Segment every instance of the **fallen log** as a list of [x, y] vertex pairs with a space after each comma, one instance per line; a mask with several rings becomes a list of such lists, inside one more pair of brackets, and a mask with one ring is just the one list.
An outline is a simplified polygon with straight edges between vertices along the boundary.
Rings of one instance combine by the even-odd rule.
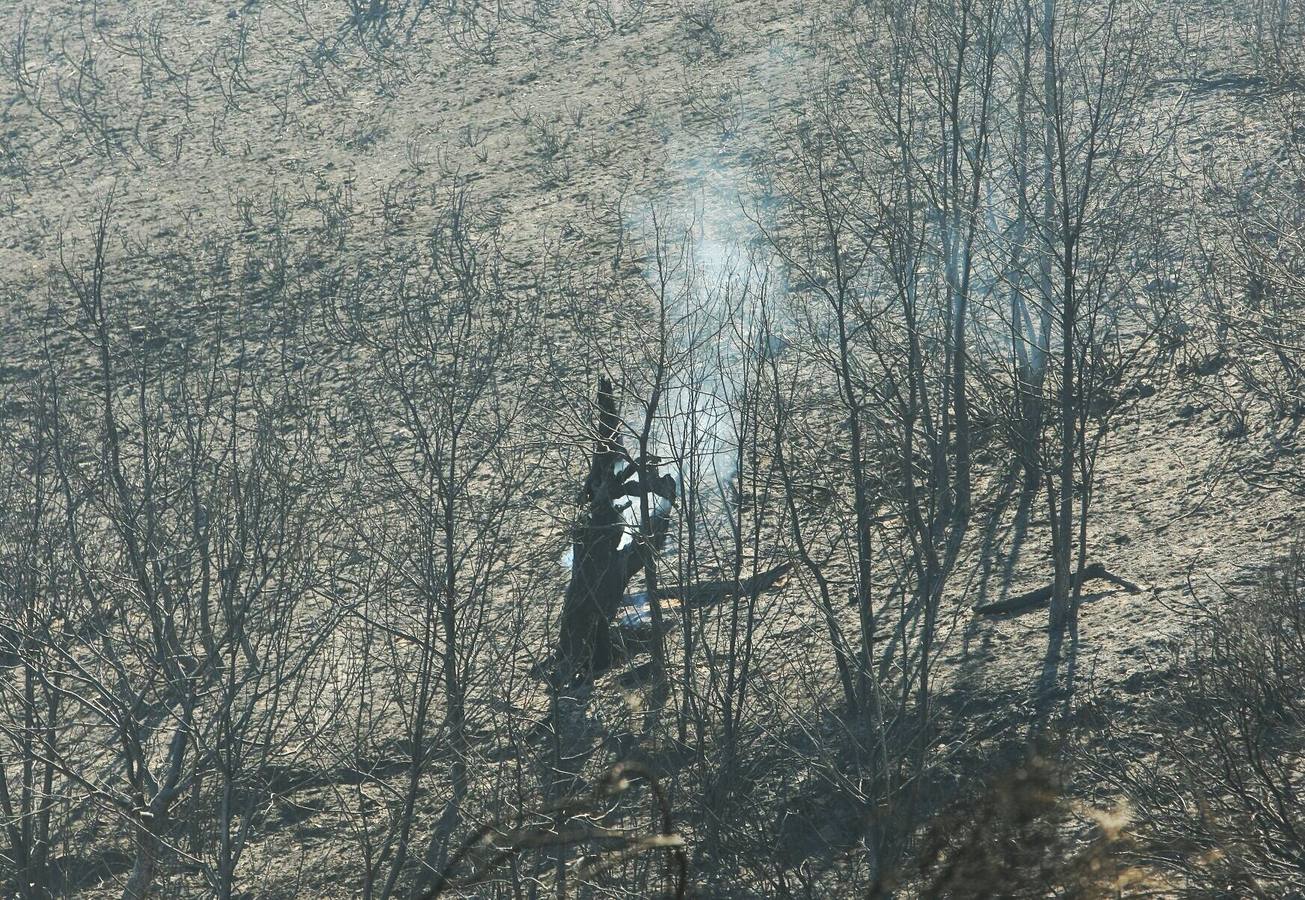
[[[696, 584], [664, 586], [658, 590], [658, 597], [664, 612], [684, 608], [705, 608], [735, 596], [749, 596], [785, 586], [792, 567], [788, 562], [747, 578], [702, 582]], [[622, 606], [617, 613], [615, 625], [619, 628], [630, 630], [645, 629], [651, 625], [651, 611], [646, 592], [638, 592], [624, 597]]]
[[[705, 582], [689, 585], [673, 585], [659, 589], [658, 595], [664, 615], [685, 607], [699, 609], [714, 605], [735, 596], [754, 596], [769, 590], [783, 588], [793, 565], [785, 563], [744, 579]], [[650, 605], [645, 591], [626, 596], [615, 618], [613, 633], [614, 642], [627, 656], [647, 650], [657, 635], [653, 630]], [[678, 618], [664, 619], [664, 632], [669, 634], [678, 624]]]
[[[975, 608], [975, 612], [988, 615], [1014, 614], [1036, 609], [1049, 604], [1054, 593], [1054, 583], [1029, 592], [995, 602], [982, 605]], [[1123, 588], [1129, 593], [1139, 593], [1142, 588], [1108, 571], [1102, 563], [1097, 562], [1086, 566], [1076, 579], [1076, 586], [1080, 587], [1089, 580], [1104, 580]]]
[[748, 595], [784, 586], [792, 567], [792, 563], [784, 563], [749, 577], [737, 580], [730, 579], [683, 585], [662, 586], [658, 591], [659, 599], [678, 599], [682, 604], [692, 607], [706, 606], [737, 595]]

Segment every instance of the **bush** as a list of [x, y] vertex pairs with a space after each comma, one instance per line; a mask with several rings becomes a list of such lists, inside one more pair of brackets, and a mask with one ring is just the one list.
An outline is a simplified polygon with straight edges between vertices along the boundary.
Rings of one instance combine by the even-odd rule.
[[1282, 897], [1305, 889], [1305, 811], [1299, 794], [1305, 785], [1305, 629], [1305, 545], [1298, 541], [1285, 559], [1270, 569], [1261, 587], [1247, 596], [1227, 596], [1215, 605], [1197, 608], [1198, 620], [1175, 661], [1172, 680], [1158, 693], [1156, 733], [1132, 736], [1127, 752], [1133, 757], [1119, 769], [1123, 787], [1138, 814], [1139, 834], [1148, 840], [1147, 862], [1182, 879], [1188, 895]]

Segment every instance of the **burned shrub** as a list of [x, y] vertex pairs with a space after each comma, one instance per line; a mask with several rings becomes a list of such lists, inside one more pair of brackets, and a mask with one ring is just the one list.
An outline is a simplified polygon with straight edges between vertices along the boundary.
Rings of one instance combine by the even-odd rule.
[[1299, 689], [1305, 677], [1305, 545], [1299, 538], [1287, 556], [1268, 570], [1260, 587], [1246, 595], [1228, 595], [1215, 604], [1198, 607], [1196, 624], [1176, 654], [1171, 677], [1155, 698], [1157, 728], [1152, 733], [1131, 735], [1115, 755], [1132, 757], [1116, 767], [1118, 782], [1135, 808], [1147, 864], [1181, 879], [1190, 895], [1282, 896], [1305, 887], [1305, 810], [1300, 795], [1305, 783], [1305, 702]]

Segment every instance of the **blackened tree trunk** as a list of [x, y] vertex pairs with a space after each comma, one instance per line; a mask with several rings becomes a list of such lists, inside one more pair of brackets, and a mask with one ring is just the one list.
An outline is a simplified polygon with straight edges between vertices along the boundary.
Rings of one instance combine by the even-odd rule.
[[[626, 586], [642, 567], [644, 559], [637, 539], [621, 545], [627, 525], [621, 513], [625, 499], [654, 493], [665, 501], [655, 504], [650, 539], [654, 552], [663, 545], [669, 522], [670, 503], [675, 499], [675, 482], [671, 476], [653, 476], [645, 486], [634, 477], [641, 466], [621, 447], [619, 431], [621, 423], [610, 381], [603, 377], [598, 383], [596, 436], [583, 498], [587, 506], [574, 534], [572, 572], [560, 619], [556, 675], [563, 682], [586, 679], [610, 666], [614, 659], [609, 628], [624, 595]], [[644, 461], [644, 472], [655, 473], [655, 461]]]

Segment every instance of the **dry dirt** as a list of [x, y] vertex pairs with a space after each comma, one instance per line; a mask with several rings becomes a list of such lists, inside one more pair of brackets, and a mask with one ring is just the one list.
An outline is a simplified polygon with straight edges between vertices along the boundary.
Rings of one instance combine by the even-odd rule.
[[[478, 6], [469, 21], [429, 8], [408, 37], [400, 24], [390, 47], [349, 23], [346, 3], [302, 0], [186, 3], [67, 2], [12, 5], [0, 26], [0, 180], [1, 376], [15, 382], [36, 365], [31, 323], [44, 307], [41, 281], [57, 268], [61, 247], [84, 248], [97, 204], [113, 192], [115, 225], [131, 240], [157, 247], [214, 233], [280, 234], [294, 246], [334, 235], [329, 264], [347, 272], [384, 248], [419, 239], [454, 184], [468, 185], [476, 203], [500, 219], [508, 254], [524, 264], [563, 257], [589, 296], [613, 296], [639, 273], [609, 269], [623, 225], [700, 220], [705, 231], [728, 231], [759, 196], [753, 163], [783, 156], [810, 99], [836, 66], [839, 4], [816, 0], [730, 0], [719, 4], [718, 36], [695, 31], [679, 1], [566, 0], [532, 27], [526, 0], [502, 3], [515, 18]], [[1135, 594], [1111, 588], [1088, 593], [1080, 623], [1078, 677], [1083, 696], [1128, 705], [1151, 679], [1162, 679], [1193, 602], [1256, 583], [1259, 568], [1297, 525], [1294, 502], [1264, 476], [1295, 469], [1294, 437], [1277, 435], [1253, 408], [1244, 434], [1231, 433], [1228, 409], [1241, 401], [1225, 371], [1159, 378], [1155, 393], [1126, 411], [1104, 441], [1091, 534], [1095, 558], [1143, 589]], [[1050, 576], [1041, 499], [1012, 560], [1013, 509], [998, 512], [992, 546], [982, 540], [999, 486], [992, 484], [955, 578], [942, 654], [948, 688], [1020, 703], [1031, 694], [1046, 640], [1045, 614], [976, 618], [974, 604], [1044, 585]], [[1230, 166], [1256, 150], [1262, 99], [1234, 86], [1193, 93], [1178, 137], [1194, 169], [1211, 152]], [[795, 589], [765, 598], [764, 625], [756, 635], [771, 678], [827, 679], [806, 595]], [[355, 896], [311, 877], [344, 868], [350, 849], [323, 834], [304, 840], [296, 861], [323, 896]], [[554, 560], [566, 545], [565, 514], [555, 513], [529, 538]], [[562, 510], [572, 489], [562, 458], [549, 463], [559, 482], [540, 507]], [[1223, 66], [1222, 7], [1209, 15], [1211, 70]], [[599, 685], [619, 706], [620, 689], [613, 678]], [[321, 380], [332, 384], [330, 357], [323, 357]], [[565, 574], [559, 568], [551, 583], [560, 596]]]

